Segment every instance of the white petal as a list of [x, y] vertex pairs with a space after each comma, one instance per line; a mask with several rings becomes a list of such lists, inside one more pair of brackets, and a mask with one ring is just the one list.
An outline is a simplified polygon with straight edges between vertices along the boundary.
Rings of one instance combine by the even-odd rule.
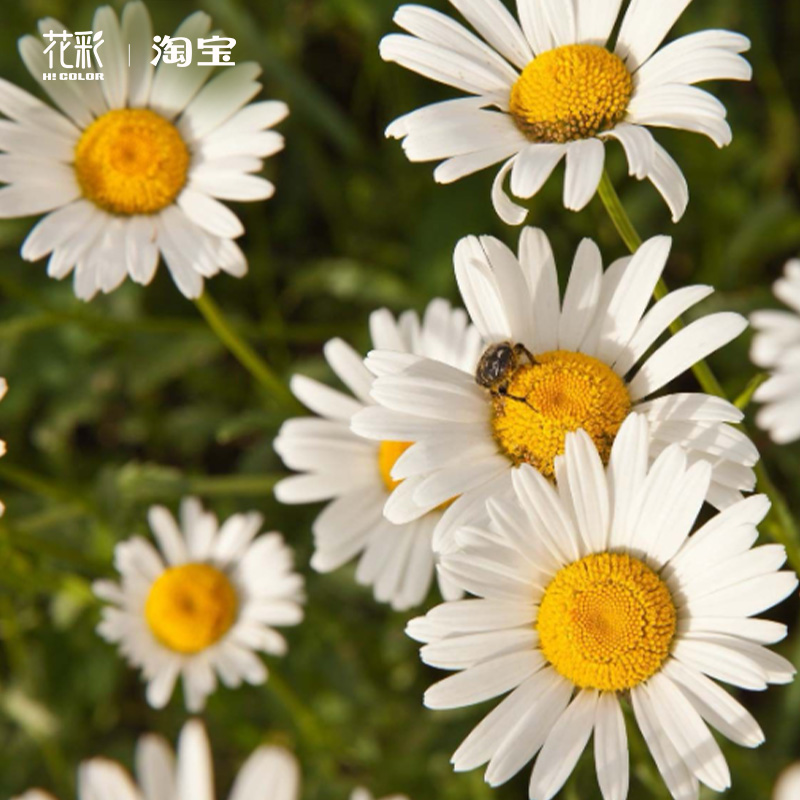
[[593, 729], [599, 693], [594, 690], [581, 690], [553, 727], [536, 761], [530, 782], [529, 792], [531, 797], [549, 800], [560, 790], [575, 767], [588, 741]]
[[566, 208], [575, 211], [579, 211], [587, 205], [596, 192], [602, 175], [605, 158], [605, 147], [602, 141], [598, 139], [587, 139], [571, 143], [567, 146], [566, 157], [566, 172], [564, 188], [564, 204]]
[[633, 72], [652, 55], [691, 0], [664, 0], [655, 7], [647, 0], [632, 0], [623, 20], [616, 46], [616, 53], [626, 61], [629, 69]]
[[630, 394], [634, 401], [648, 396], [688, 369], [737, 337], [747, 328], [747, 320], [739, 314], [728, 312], [722, 312], [698, 319], [682, 330], [656, 351], [640, 369], [629, 385]]

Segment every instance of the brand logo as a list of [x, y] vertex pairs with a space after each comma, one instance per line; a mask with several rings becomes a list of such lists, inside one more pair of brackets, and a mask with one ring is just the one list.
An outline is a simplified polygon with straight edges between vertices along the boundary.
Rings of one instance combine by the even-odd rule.
[[[43, 72], [43, 80], [95, 81], [104, 80], [104, 72], [96, 71], [104, 66], [98, 51], [104, 41], [102, 31], [81, 31], [73, 33], [65, 30], [58, 32], [51, 30], [42, 34], [48, 43], [43, 52], [47, 57], [49, 72]], [[234, 66], [236, 62], [232, 61], [232, 50], [237, 40], [230, 37], [215, 35], [206, 38], [200, 37], [193, 41], [187, 38], [155, 35], [152, 47], [156, 54], [150, 61], [151, 65], [172, 64], [184, 69], [194, 63], [200, 66]], [[131, 45], [128, 43], [128, 67], [131, 66]], [[193, 61], [195, 50], [200, 60]]]

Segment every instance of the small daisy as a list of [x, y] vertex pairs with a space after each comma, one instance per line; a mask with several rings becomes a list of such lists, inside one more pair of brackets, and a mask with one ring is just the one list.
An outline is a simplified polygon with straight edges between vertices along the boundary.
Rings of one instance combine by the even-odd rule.
[[[101, 81], [42, 80], [49, 71], [44, 39], [31, 35], [22, 37], [18, 49], [27, 68], [59, 110], [55, 110], [9, 82], [0, 79], [0, 112], [8, 118], [0, 122], [0, 181], [10, 184], [0, 190], [0, 218], [47, 214], [32, 230], [22, 247], [22, 257], [32, 262], [49, 254], [48, 275], [59, 280], [74, 271], [75, 294], [85, 300], [118, 287], [128, 274], [137, 283], [149, 284], [162, 256], [182, 294], [194, 299], [202, 293], [204, 279], [222, 270], [240, 278], [248, 270], [245, 256], [233, 240], [244, 232], [240, 219], [218, 200], [251, 201], [268, 199], [275, 187], [259, 175], [264, 159], [282, 149], [283, 137], [269, 129], [288, 115], [286, 104], [272, 100], [247, 104], [259, 91], [260, 66], [248, 61], [220, 69], [199, 64], [206, 58], [198, 52], [189, 67], [161, 62], [153, 68], [153, 29], [146, 5], [136, 0], [125, 5], [119, 20], [109, 5], [97, 9], [92, 29], [103, 33], [103, 43], [97, 51], [105, 78]], [[182, 23], [174, 35], [192, 40], [209, 36], [211, 18], [198, 11]], [[47, 17], [39, 22], [39, 34], [66, 29], [59, 21]]]
[[[276, 497], [283, 503], [306, 503], [332, 500], [314, 522], [315, 553], [310, 564], [321, 573], [334, 570], [360, 555], [356, 578], [361, 584], [373, 586], [375, 598], [400, 610], [420, 604], [428, 592], [433, 575], [432, 534], [450, 498], [399, 526], [383, 518], [383, 508], [400, 482], [390, 475], [397, 461], [410, 445], [400, 430], [395, 437], [378, 443], [360, 437], [350, 431], [350, 422], [354, 415], [373, 404], [369, 394], [374, 379], [363, 363], [361, 356], [339, 338], [326, 343], [325, 354], [330, 366], [353, 395], [345, 394], [303, 376], [294, 376], [291, 385], [294, 395], [321, 418], [290, 419], [282, 427], [274, 447], [288, 467], [303, 473], [281, 481], [275, 488]], [[480, 336], [461, 309], [452, 309], [446, 301], [439, 299], [430, 302], [421, 322], [415, 311], [404, 312], [397, 320], [385, 309], [374, 312], [369, 320], [373, 346], [395, 352], [401, 358], [412, 353], [461, 371], [473, 371], [482, 350]], [[458, 500], [452, 503], [447, 513], [458, 515], [460, 506]], [[445, 594], [448, 587], [439, 585]]]
[[214, 514], [204, 511], [197, 498], [183, 499], [180, 510], [180, 527], [165, 507], [151, 507], [148, 521], [160, 548], [160, 554], [146, 539], [135, 537], [116, 545], [115, 562], [122, 582], [97, 581], [93, 588], [98, 597], [107, 602], [97, 631], [105, 640], [116, 643], [130, 664], [141, 668], [147, 684], [147, 701], [155, 708], [163, 708], [171, 697], [178, 675], [182, 676], [186, 705], [194, 713], [204, 708], [206, 697], [216, 689], [217, 673], [225, 685], [236, 688], [244, 681], [257, 685], [267, 681], [267, 670], [255, 653], [259, 651], [278, 656], [286, 654], [287, 642], [272, 626], [296, 625], [303, 619], [303, 577], [293, 571], [293, 554], [278, 532], [258, 535], [264, 519], [257, 512], [233, 515], [220, 527]]
[[[719, 508], [734, 502], [755, 486], [756, 447], [733, 424], [741, 421], [743, 414], [727, 401], [704, 394], [670, 394], [648, 399], [697, 362], [738, 336], [748, 324], [739, 314], [719, 313], [701, 317], [648, 354], [677, 317], [713, 292], [708, 286], [690, 286], [674, 292], [647, 309], [672, 247], [668, 236], [648, 240], [632, 258], [620, 259], [603, 272], [600, 251], [589, 238], [578, 249], [562, 304], [554, 259], [548, 239], [540, 229], [526, 228], [521, 235], [519, 260], [503, 243], [491, 237], [468, 237], [458, 244], [455, 254], [456, 275], [465, 304], [487, 347], [476, 372], [381, 350], [370, 355], [366, 363], [378, 376], [370, 394], [379, 405], [361, 411], [353, 419], [353, 429], [360, 435], [384, 440], [402, 435], [415, 443], [393, 466], [392, 479], [404, 479], [384, 509], [389, 520], [399, 523], [414, 519], [453, 496], [461, 495], [462, 510], [473, 498], [473, 508], [481, 507], [489, 485], [510, 486], [511, 475], [522, 464], [534, 465], [546, 478], [555, 478], [554, 464], [568, 432], [585, 428], [606, 461], [620, 426], [633, 410], [647, 415], [651, 423], [651, 460], [671, 443], [681, 443], [692, 461], [705, 460], [714, 466], [708, 500]], [[434, 549], [446, 549], [460, 517], [444, 515], [435, 533]]]
[[[93, 759], [82, 764], [78, 771], [78, 800], [204, 800], [215, 800], [212, 757], [205, 729], [199, 721], [192, 720], [184, 725], [179, 738], [177, 759], [168, 743], [158, 735], [145, 735], [139, 741], [136, 752], [136, 783], [121, 765], [105, 759]], [[298, 800], [300, 779], [298, 766], [294, 756], [283, 748], [263, 745], [251, 755], [240, 770], [229, 795], [229, 800]], [[30, 790], [15, 800], [52, 800], [51, 795], [40, 790]]]
[[781, 773], [775, 785], [772, 800], [798, 800], [800, 797], [800, 761], [789, 767]]
[[433, 175], [439, 183], [449, 183], [502, 161], [491, 196], [498, 215], [509, 224], [522, 224], [528, 211], [511, 200], [503, 188], [509, 172], [512, 195], [528, 199], [539, 191], [562, 158], [566, 158], [564, 205], [578, 211], [594, 196], [603, 171], [606, 139], [613, 138], [623, 145], [633, 177], [650, 180], [667, 202], [675, 222], [683, 215], [688, 201], [687, 183], [678, 165], [655, 140], [646, 126], [670, 127], [706, 134], [719, 148], [730, 143], [732, 137], [724, 106], [713, 96], [692, 84], [717, 79], [750, 80], [752, 67], [738, 54], [750, 49], [747, 37], [722, 30], [708, 30], [683, 37], [658, 50], [660, 45], [690, 0], [654, 3], [643, 0], [631, 1], [612, 48], [610, 41], [621, 7], [621, 0], [517, 0], [519, 23], [499, 0], [449, 0], [480, 36], [438, 11], [417, 5], [401, 5], [393, 19], [408, 33], [385, 36], [380, 45], [381, 57], [470, 95], [424, 107], [393, 121], [386, 135], [400, 139], [410, 161], [442, 161]]
[[698, 800], [698, 781], [718, 792], [730, 787], [730, 772], [709, 725], [739, 745], [755, 748], [765, 739], [755, 719], [716, 682], [761, 691], [769, 684], [790, 682], [795, 671], [788, 661], [764, 647], [785, 638], [786, 626], [754, 617], [791, 594], [799, 584], [793, 572], [779, 571], [787, 556], [780, 544], [752, 548], [770, 504], [764, 496], [753, 496], [727, 508], [691, 535], [711, 479], [711, 467], [702, 461], [691, 465], [680, 446], [670, 446], [648, 467], [649, 434], [645, 417], [633, 414], [626, 420], [614, 445], [607, 471], [590, 437], [583, 430], [568, 436], [565, 455], [557, 460], [558, 489], [527, 464], [514, 472], [515, 501], [488, 501], [489, 525], [484, 528], [464, 527], [457, 534], [461, 552], [442, 555], [440, 567], [454, 583], [477, 598], [442, 604], [409, 624], [408, 634], [425, 643], [421, 656], [428, 665], [460, 672], [433, 685], [425, 694], [425, 705], [438, 710], [468, 706], [511, 693], [474, 728], [452, 758], [456, 770], [465, 771], [488, 763], [485, 778], [493, 786], [506, 782], [535, 757], [528, 795], [533, 800], [549, 800], [563, 787], [593, 733], [596, 769], [603, 800], [623, 800], [628, 796], [629, 762], [623, 704], [628, 704], [674, 800]]
[[768, 310], [756, 312], [751, 317], [751, 322], [757, 333], [752, 343], [751, 358], [756, 365], [771, 370], [772, 376], [758, 388], [754, 395], [755, 400], [765, 404], [757, 416], [757, 424], [769, 432], [772, 439], [779, 444], [786, 444], [800, 439], [800, 260], [793, 260], [786, 265], [785, 276], [774, 284], [774, 293], [776, 297], [790, 307], [791, 311]]

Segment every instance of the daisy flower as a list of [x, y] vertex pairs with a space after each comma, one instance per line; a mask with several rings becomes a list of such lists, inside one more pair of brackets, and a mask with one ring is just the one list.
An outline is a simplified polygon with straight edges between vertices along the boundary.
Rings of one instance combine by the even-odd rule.
[[[100, 81], [42, 80], [49, 67], [43, 39], [29, 34], [20, 39], [19, 48], [24, 64], [59, 110], [51, 107], [7, 81], [0, 79], [0, 133], [0, 181], [9, 184], [0, 190], [0, 219], [45, 214], [23, 243], [21, 254], [31, 262], [49, 254], [48, 275], [59, 280], [74, 272], [75, 294], [85, 300], [118, 287], [128, 275], [137, 283], [149, 284], [162, 256], [180, 291], [191, 299], [202, 294], [204, 279], [222, 270], [240, 278], [248, 270], [245, 256], [233, 240], [244, 232], [241, 222], [220, 200], [261, 201], [273, 195], [274, 185], [257, 174], [266, 158], [283, 148], [283, 137], [268, 129], [288, 115], [286, 104], [272, 100], [247, 104], [260, 91], [258, 64], [244, 62], [219, 70], [200, 64], [201, 54], [188, 67], [161, 62], [153, 69], [153, 28], [146, 6], [137, 0], [126, 5], [119, 20], [109, 5], [97, 9], [92, 30], [103, 32], [103, 45], [98, 48], [104, 79]], [[194, 41], [209, 34], [212, 19], [201, 11], [189, 16], [173, 35]], [[40, 33], [66, 30], [59, 21], [47, 17], [39, 22]]]
[[[83, 763], [78, 770], [78, 800], [96, 800], [100, 798], [114, 798], [118, 800], [215, 800], [212, 757], [205, 729], [199, 721], [191, 720], [184, 725], [179, 738], [177, 759], [167, 742], [158, 735], [146, 735], [140, 738], [136, 752], [136, 782], [120, 764], [104, 759], [93, 759]], [[294, 756], [281, 747], [261, 746], [251, 755], [240, 770], [229, 795], [229, 800], [298, 800], [300, 780], [298, 766]], [[30, 790], [15, 800], [53, 800], [51, 795], [40, 790]]]
[[754, 400], [764, 404], [756, 419], [758, 425], [769, 432], [772, 439], [779, 444], [786, 444], [800, 439], [800, 260], [793, 260], [786, 265], [785, 276], [774, 284], [773, 290], [776, 297], [790, 307], [790, 311], [770, 310], [759, 311], [751, 314], [751, 322], [757, 333], [752, 343], [751, 357], [755, 365], [771, 370], [772, 376], [756, 390]]
[[718, 792], [730, 787], [730, 772], [709, 725], [739, 745], [755, 748], [765, 739], [756, 721], [717, 681], [750, 690], [765, 690], [768, 684], [790, 682], [795, 671], [788, 661], [764, 647], [785, 638], [786, 626], [753, 617], [787, 597], [799, 584], [793, 572], [779, 571], [787, 556], [780, 544], [752, 548], [770, 502], [761, 495], [737, 502], [692, 533], [713, 474], [708, 463], [691, 464], [682, 448], [672, 444], [648, 468], [650, 437], [645, 417], [634, 414], [626, 420], [613, 446], [608, 469], [586, 431], [568, 434], [565, 455], [557, 459], [558, 489], [527, 464], [513, 475], [515, 501], [488, 501], [489, 526], [459, 529], [460, 552], [442, 555], [440, 570], [475, 598], [442, 604], [409, 624], [408, 633], [425, 644], [420, 653], [425, 664], [459, 672], [435, 684], [425, 694], [425, 705], [436, 710], [468, 706], [510, 693], [472, 730], [451, 759], [457, 771], [488, 764], [485, 777], [492, 786], [504, 783], [536, 757], [528, 789], [531, 800], [549, 800], [563, 787], [593, 733], [597, 776], [603, 800], [623, 800], [628, 796], [629, 760], [623, 705], [628, 705], [674, 800], [698, 800], [698, 781]]
[[622, 5], [621, 0], [517, 0], [518, 22], [499, 0], [449, 0], [479, 35], [442, 13], [419, 5], [402, 5], [393, 18], [408, 34], [390, 34], [380, 42], [380, 56], [426, 77], [459, 90], [469, 95], [423, 107], [392, 122], [386, 136], [403, 139], [404, 150], [411, 161], [442, 161], [433, 174], [438, 183], [448, 183], [501, 162], [491, 195], [497, 214], [508, 224], [522, 224], [528, 211], [510, 199], [503, 186], [510, 173], [510, 193], [521, 199], [536, 195], [560, 161], [565, 158], [564, 206], [577, 212], [594, 196], [602, 174], [607, 139], [615, 139], [624, 146], [631, 176], [651, 181], [667, 202], [675, 222], [682, 217], [688, 201], [687, 183], [678, 165], [654, 139], [647, 126], [678, 128], [707, 135], [719, 148], [730, 143], [732, 137], [724, 106], [712, 95], [692, 84], [715, 79], [750, 80], [752, 67], [738, 54], [750, 49], [747, 37], [722, 30], [709, 30], [685, 36], [658, 48], [690, 0], [631, 1], [613, 46], [610, 41]]
[[157, 505], [149, 510], [149, 523], [161, 552], [139, 536], [116, 545], [115, 564], [122, 582], [98, 581], [93, 586], [96, 596], [110, 604], [104, 608], [98, 632], [105, 640], [118, 644], [120, 651], [132, 666], [140, 667], [147, 683], [147, 701], [155, 708], [163, 708], [170, 699], [178, 676], [182, 676], [186, 706], [192, 713], [203, 709], [207, 696], [216, 689], [217, 673], [225, 685], [236, 688], [244, 681], [257, 685], [267, 681], [267, 670], [255, 653], [259, 651], [278, 656], [286, 654], [287, 642], [272, 626], [296, 625], [303, 619], [303, 577], [292, 570], [293, 554], [279, 533], [258, 534], [264, 521], [260, 513], [235, 514], [220, 527], [214, 514], [205, 511], [195, 497], [182, 500], [179, 525], [166, 508]]
[[[699, 393], [653, 395], [697, 362], [738, 336], [748, 324], [739, 314], [719, 313], [701, 317], [658, 347], [658, 341], [677, 317], [713, 292], [709, 286], [691, 286], [673, 292], [647, 309], [672, 247], [669, 237], [653, 237], [632, 257], [619, 260], [603, 271], [600, 252], [592, 240], [584, 239], [577, 251], [563, 301], [559, 298], [558, 278], [550, 244], [542, 230], [526, 228], [521, 235], [519, 259], [498, 239], [469, 237], [458, 243], [455, 254], [456, 275], [464, 302], [487, 347], [476, 372], [422, 358], [381, 351], [369, 355], [367, 365], [377, 376], [370, 395], [379, 405], [362, 410], [352, 420], [357, 434], [376, 439], [402, 438], [415, 442], [394, 465], [391, 478], [402, 481], [385, 508], [386, 517], [399, 524], [414, 519], [452, 497], [461, 495], [461, 505], [481, 509], [485, 496], [503, 490], [521, 464], [531, 464], [547, 478], [555, 478], [554, 463], [570, 430], [586, 429], [606, 461], [619, 428], [631, 412], [645, 413], [651, 422], [650, 459], [674, 442], [682, 445], [692, 461], [704, 460], [714, 466], [708, 500], [719, 508], [736, 501], [756, 484], [752, 468], [759, 458], [755, 446], [733, 424], [741, 421], [743, 414], [726, 400]], [[437, 528], [433, 547], [446, 549], [461, 518], [444, 516]]]
[[795, 763], [781, 773], [775, 785], [772, 800], [797, 800], [800, 796], [800, 763]]
[[[341, 339], [333, 339], [324, 348], [328, 363], [352, 394], [343, 393], [303, 376], [294, 376], [290, 385], [297, 398], [321, 418], [295, 418], [283, 424], [274, 446], [288, 467], [303, 474], [288, 477], [275, 486], [275, 495], [283, 503], [331, 501], [313, 523], [315, 551], [310, 565], [320, 572], [330, 572], [359, 555], [356, 579], [364, 585], [372, 585], [375, 598], [400, 610], [420, 604], [429, 590], [434, 566], [432, 535], [451, 497], [402, 524], [394, 524], [383, 517], [384, 506], [400, 482], [391, 476], [394, 465], [411, 444], [401, 435], [376, 442], [358, 436], [349, 429], [352, 417], [374, 403], [369, 394], [374, 378], [363, 364], [362, 357]], [[482, 350], [481, 338], [463, 310], [451, 308], [447, 302], [438, 298], [429, 304], [421, 321], [414, 311], [406, 311], [396, 320], [386, 308], [373, 313], [369, 319], [373, 346], [402, 354], [415, 354], [466, 373], [473, 371]], [[459, 515], [460, 502], [451, 502], [448, 514]], [[439, 584], [446, 597], [447, 586]]]

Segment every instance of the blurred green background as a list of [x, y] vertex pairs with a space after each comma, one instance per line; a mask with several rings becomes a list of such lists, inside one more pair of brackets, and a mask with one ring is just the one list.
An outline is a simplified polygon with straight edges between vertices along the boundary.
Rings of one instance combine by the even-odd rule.
[[[173, 741], [185, 717], [179, 694], [162, 714], [147, 707], [138, 678], [94, 632], [99, 610], [88, 589], [92, 579], [108, 574], [113, 545], [134, 532], [146, 533], [146, 507], [159, 501], [175, 509], [182, 494], [195, 492], [222, 517], [239, 510], [259, 509], [296, 549], [298, 565], [307, 576], [309, 600], [306, 623], [288, 631], [290, 656], [267, 663], [278, 679], [262, 687], [217, 691], [204, 714], [216, 756], [218, 792], [223, 797], [240, 762], [261, 741], [283, 742], [302, 762], [305, 798], [342, 799], [359, 783], [379, 794], [405, 792], [414, 800], [526, 798], [527, 772], [493, 794], [478, 772], [455, 776], [448, 763], [453, 750], [486, 708], [432, 713], [421, 707], [422, 690], [439, 675], [419, 664], [416, 645], [402, 634], [407, 615], [392, 614], [354, 584], [350, 569], [322, 577], [307, 569], [313, 508], [282, 508], [270, 493], [283, 468], [270, 446], [284, 415], [210, 333], [195, 307], [178, 293], [163, 266], [150, 288], [127, 284], [87, 306], [74, 299], [70, 283], [48, 280], [44, 263], [22, 263], [17, 250], [32, 220], [0, 222], [0, 369], [11, 389], [0, 407], [0, 434], [10, 449], [0, 464], [0, 494], [8, 508], [0, 524], [0, 798], [39, 784], [66, 800], [74, 796], [74, 771], [80, 759], [101, 754], [130, 764], [136, 736], [158, 730]], [[320, 354], [324, 340], [337, 335], [366, 350], [366, 316], [377, 306], [422, 308], [434, 294], [456, 299], [450, 256], [459, 236], [492, 232], [515, 244], [518, 234], [499, 223], [488, 200], [492, 170], [446, 188], [434, 185], [431, 165], [407, 164], [398, 144], [384, 140], [382, 130], [398, 114], [455, 93], [379, 60], [376, 43], [391, 26], [396, 0], [174, 0], [149, 3], [156, 32], [166, 33], [199, 7], [236, 40], [235, 58], [263, 64], [264, 96], [288, 101], [287, 148], [266, 166], [279, 191], [270, 203], [236, 206], [248, 232], [241, 242], [252, 265], [246, 280], [217, 277], [207, 287], [229, 317], [283, 377], [296, 371], [331, 380]], [[627, 178], [620, 149], [610, 147], [610, 171], [643, 236], [667, 232], [676, 238], [667, 278], [673, 286], [703, 281], [719, 290], [701, 310], [728, 308], [743, 312], [772, 303], [769, 287], [787, 258], [800, 252], [798, 163], [800, 94], [800, 5], [794, 0], [695, 0], [675, 31], [730, 27], [751, 37], [755, 82], [714, 87], [729, 109], [735, 142], [724, 152], [692, 133], [657, 132], [686, 173], [693, 196], [687, 214], [676, 227], [653, 187]], [[768, 798], [777, 772], [800, 754], [800, 684], [744, 698], [768, 734], [767, 744], [753, 753], [724, 743], [735, 777], [730, 799]], [[562, 210], [560, 170], [532, 205], [531, 220], [550, 233], [563, 270], [582, 235], [597, 237], [608, 261], [625, 252], [597, 199], [578, 216]], [[16, 37], [34, 30], [37, 18], [52, 14], [74, 28], [89, 29], [95, 0], [25, 0], [2, 4], [0, 75], [35, 92], [16, 52]], [[800, 511], [800, 447], [776, 448], [760, 433], [756, 441], [797, 515]], [[712, 359], [730, 394], [738, 394], [754, 374], [744, 338]], [[636, 733], [631, 798], [668, 798]], [[793, 633], [778, 649], [800, 663], [799, 603], [792, 599], [771, 615], [791, 624]], [[589, 757], [563, 793], [567, 800], [599, 798]]]

